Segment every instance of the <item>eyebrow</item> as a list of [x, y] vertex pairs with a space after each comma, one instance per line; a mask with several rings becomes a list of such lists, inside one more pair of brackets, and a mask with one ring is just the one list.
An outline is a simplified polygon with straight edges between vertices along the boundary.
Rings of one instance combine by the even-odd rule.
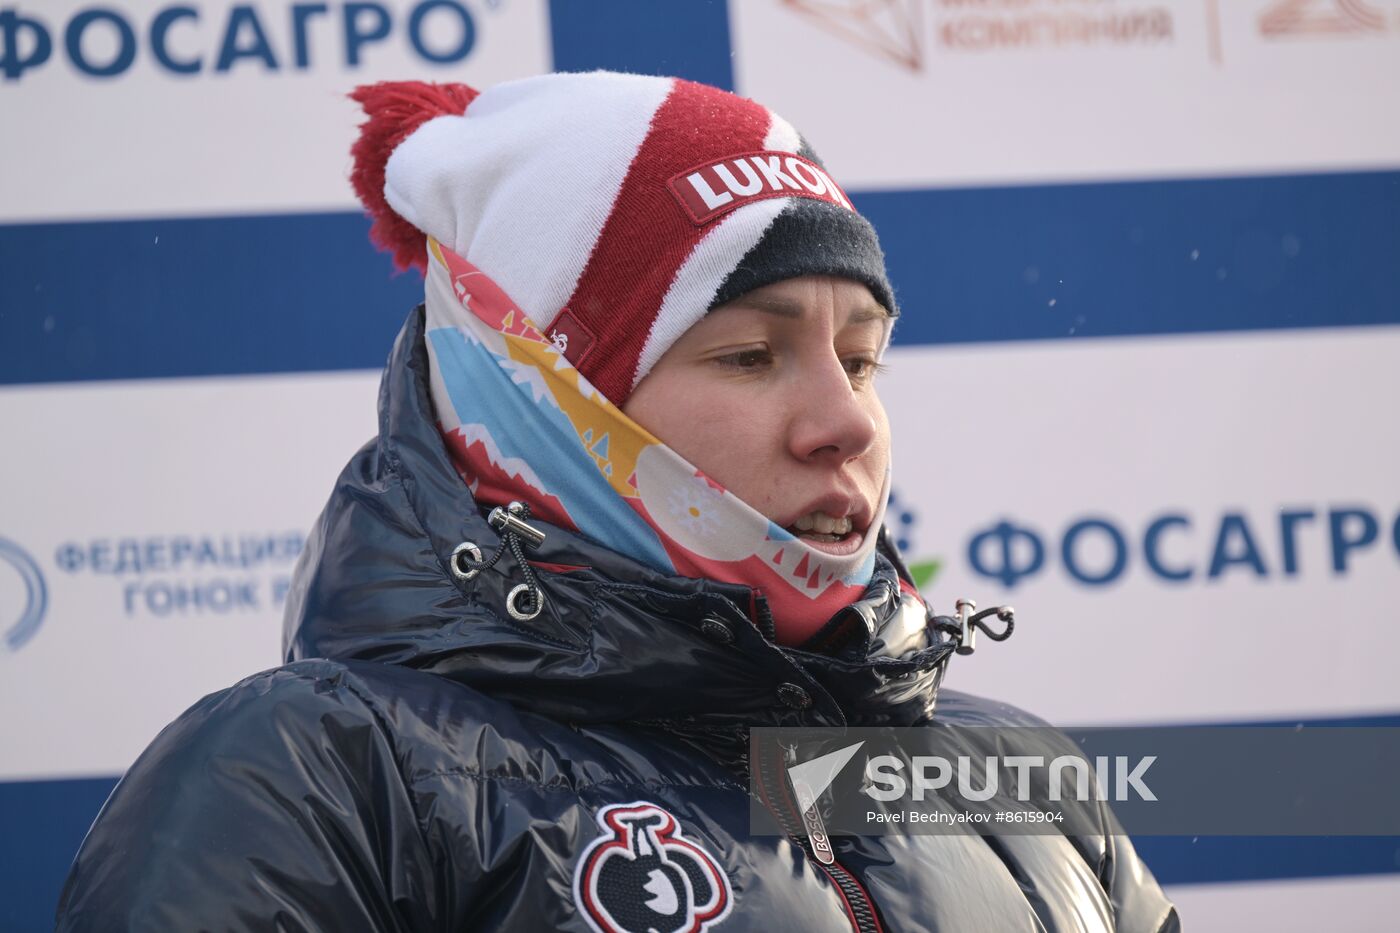
[[[745, 296], [735, 303], [766, 313], [792, 319], [800, 318], [804, 312], [804, 307], [800, 302], [765, 296]], [[852, 311], [845, 324], [856, 324], [890, 317], [888, 311], [880, 304], [869, 304]]]

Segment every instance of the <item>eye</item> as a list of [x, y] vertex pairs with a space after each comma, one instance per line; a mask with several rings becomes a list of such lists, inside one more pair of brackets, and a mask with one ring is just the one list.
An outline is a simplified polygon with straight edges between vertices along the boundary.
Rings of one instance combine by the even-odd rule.
[[885, 371], [886, 367], [873, 357], [866, 356], [848, 357], [844, 362], [845, 368], [854, 381], [863, 383], [873, 380], [875, 376]]
[[746, 370], [756, 369], [769, 364], [772, 360], [771, 352], [763, 347], [739, 351], [715, 358], [717, 362], [732, 368]]

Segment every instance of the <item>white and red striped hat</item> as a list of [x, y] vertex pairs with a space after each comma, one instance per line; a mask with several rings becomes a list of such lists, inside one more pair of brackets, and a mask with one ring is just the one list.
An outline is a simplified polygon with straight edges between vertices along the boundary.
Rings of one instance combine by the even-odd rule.
[[897, 311], [876, 235], [790, 124], [761, 105], [713, 87], [673, 78], [594, 72], [544, 75], [493, 86], [479, 93], [465, 86], [401, 82], [363, 86], [352, 94], [369, 116], [355, 145], [352, 182], [375, 221], [371, 236], [404, 266], [424, 266], [426, 233], [490, 276], [606, 397], [619, 406], [670, 345], [710, 309], [763, 285], [806, 274], [829, 274], [862, 282], [893, 316]]

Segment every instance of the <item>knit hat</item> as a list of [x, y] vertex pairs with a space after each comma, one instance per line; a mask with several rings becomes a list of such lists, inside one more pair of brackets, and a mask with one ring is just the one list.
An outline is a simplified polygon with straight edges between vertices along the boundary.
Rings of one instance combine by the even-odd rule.
[[710, 309], [767, 284], [806, 274], [834, 275], [861, 282], [893, 316], [897, 311], [876, 235], [792, 125], [758, 103], [709, 86], [672, 78], [597, 72], [552, 74], [500, 84], [479, 93], [465, 86], [396, 81], [361, 87], [352, 94], [369, 115], [354, 149], [353, 185], [374, 220], [371, 236], [403, 267], [427, 265], [427, 235], [490, 277], [601, 393], [619, 406], [669, 347]]

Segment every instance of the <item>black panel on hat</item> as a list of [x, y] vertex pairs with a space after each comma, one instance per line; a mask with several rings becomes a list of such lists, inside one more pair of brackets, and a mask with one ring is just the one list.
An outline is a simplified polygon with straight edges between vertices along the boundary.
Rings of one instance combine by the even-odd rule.
[[714, 308], [757, 288], [787, 279], [811, 274], [844, 277], [866, 285], [876, 300], [894, 316], [898, 311], [885, 269], [883, 254], [873, 227], [859, 214], [828, 202], [794, 197], [720, 286], [710, 306]]

